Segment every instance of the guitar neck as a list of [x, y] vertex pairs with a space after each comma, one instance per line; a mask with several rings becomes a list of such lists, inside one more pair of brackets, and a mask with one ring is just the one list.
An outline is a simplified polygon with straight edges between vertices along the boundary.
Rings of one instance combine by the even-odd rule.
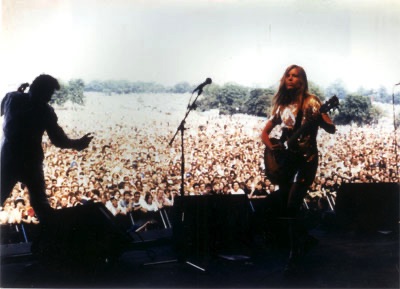
[[[296, 144], [297, 140], [301, 134], [302, 134], [306, 131], [314, 127], [318, 126], [318, 124], [319, 118], [318, 118], [307, 122], [294, 132], [287, 142], [288, 149], [289, 148], [293, 148], [294, 144]], [[320, 113], [326, 113], [328, 112], [339, 105], [339, 101], [336, 95], [334, 95], [325, 103], [320, 107], [319, 112]]]

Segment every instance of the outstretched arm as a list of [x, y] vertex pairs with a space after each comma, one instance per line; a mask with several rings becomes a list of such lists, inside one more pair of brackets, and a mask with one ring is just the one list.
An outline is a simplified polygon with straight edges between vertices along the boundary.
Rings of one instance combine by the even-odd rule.
[[78, 139], [71, 139], [67, 136], [62, 128], [58, 125], [56, 115], [55, 118], [49, 122], [46, 130], [49, 137], [52, 143], [56, 146], [60, 148], [69, 148], [79, 150], [79, 151], [84, 149], [87, 148], [93, 138], [90, 133], [89, 133]]

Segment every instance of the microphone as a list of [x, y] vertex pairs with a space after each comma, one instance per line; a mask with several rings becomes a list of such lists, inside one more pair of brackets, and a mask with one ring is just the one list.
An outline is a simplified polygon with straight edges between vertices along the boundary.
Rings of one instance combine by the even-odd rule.
[[211, 84], [212, 82], [211, 78], [207, 78], [204, 82], [200, 84], [197, 88], [193, 90], [192, 94], [197, 91], [199, 91], [198, 94], [201, 94], [203, 89], [206, 85]]

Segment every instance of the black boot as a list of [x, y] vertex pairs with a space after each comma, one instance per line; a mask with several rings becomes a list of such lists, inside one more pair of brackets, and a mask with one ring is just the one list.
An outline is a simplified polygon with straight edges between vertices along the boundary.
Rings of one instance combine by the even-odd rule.
[[285, 277], [289, 277], [294, 276], [298, 273], [299, 270], [298, 265], [299, 261], [299, 257], [298, 254], [292, 251], [291, 250], [290, 255], [288, 261], [285, 267], [283, 272]]
[[308, 252], [314, 248], [319, 244], [319, 240], [312, 236], [307, 234], [307, 235], [302, 238], [301, 239], [299, 243], [298, 253], [300, 257], [304, 257]]

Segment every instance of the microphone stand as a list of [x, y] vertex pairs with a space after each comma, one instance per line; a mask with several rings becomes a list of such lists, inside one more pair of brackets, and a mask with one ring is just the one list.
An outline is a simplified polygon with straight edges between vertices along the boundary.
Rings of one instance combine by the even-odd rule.
[[176, 136], [177, 136], [178, 132], [181, 132], [181, 179], [180, 196], [184, 197], [184, 179], [185, 167], [184, 146], [184, 138], [185, 122], [190, 112], [194, 109], [196, 109], [196, 104], [195, 106], [196, 101], [203, 91], [201, 90], [203, 89], [199, 89], [198, 93], [191, 105], [189, 100], [187, 111], [183, 119], [178, 127], [176, 132], [172, 139], [170, 140], [169, 145], [170, 147], [174, 141]]
[[184, 234], [184, 217], [185, 213], [184, 198], [184, 178], [185, 168], [184, 145], [184, 140], [185, 122], [189, 114], [192, 110], [196, 108], [195, 103], [198, 98], [202, 92], [202, 88], [200, 88], [197, 95], [191, 105], [190, 103], [190, 99], [186, 113], [183, 119], [180, 123], [174, 135], [170, 141], [168, 146], [171, 146], [180, 131], [181, 137], [181, 177], [180, 196], [182, 197], [182, 201], [180, 203], [180, 207], [178, 213], [175, 209], [174, 217], [175, 221], [173, 225], [174, 234], [175, 242], [177, 242], [176, 247], [180, 250], [180, 254], [177, 259], [158, 262], [148, 263], [144, 265], [153, 265], [162, 264], [180, 261], [197, 269], [204, 272], [207, 270], [193, 263], [188, 261], [186, 257], [186, 243], [183, 238]]
[[395, 106], [394, 89], [399, 84], [397, 84], [393, 86], [392, 93], [392, 99], [393, 113], [393, 117], [394, 135], [394, 150], [396, 166], [396, 170], [397, 178], [399, 178], [399, 166], [398, 162], [397, 143], [397, 130], [396, 123]]

